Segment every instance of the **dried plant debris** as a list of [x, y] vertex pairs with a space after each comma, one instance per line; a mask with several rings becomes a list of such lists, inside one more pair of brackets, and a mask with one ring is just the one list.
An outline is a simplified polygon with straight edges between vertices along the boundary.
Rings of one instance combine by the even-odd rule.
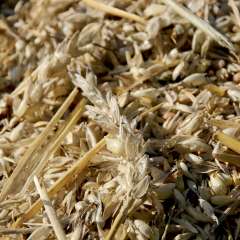
[[96, 0], [70, 1], [46, 0], [9, 1], [0, 4], [0, 158], [0, 239], [66, 239], [145, 240], [172, 239], [176, 240], [191, 239], [217, 240], [240, 239], [240, 65], [239, 61], [240, 47], [240, 2], [235, 0], [146, 0], [125, 1]]

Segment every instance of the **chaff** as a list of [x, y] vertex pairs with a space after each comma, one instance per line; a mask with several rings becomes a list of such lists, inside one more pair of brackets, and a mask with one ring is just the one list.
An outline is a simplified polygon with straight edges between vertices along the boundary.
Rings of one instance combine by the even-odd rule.
[[180, 4], [173, 0], [160, 0], [163, 2], [167, 5], [171, 7], [175, 11], [184, 18], [185, 18], [194, 25], [198, 28], [205, 32], [207, 36], [214, 40], [220, 45], [224, 47], [229, 49], [230, 51], [234, 53], [235, 51], [235, 49], [232, 43], [222, 34], [214, 28], [208, 23], [199, 17], [195, 15], [188, 9], [184, 7]]
[[33, 175], [39, 175], [44, 167], [46, 166], [49, 156], [53, 155], [59, 147], [61, 143], [66, 136], [77, 122], [82, 115], [83, 112], [85, 107], [86, 101], [86, 99], [82, 99], [76, 106], [74, 110], [70, 115], [62, 127], [59, 128], [59, 129], [50, 141], [49, 144], [46, 149], [37, 159], [37, 165], [32, 171], [32, 172], [28, 178], [27, 182], [30, 183], [32, 180]]
[[30, 158], [32, 157], [33, 153], [37, 151], [42, 145], [44, 143], [51, 132], [53, 128], [66, 111], [69, 107], [78, 93], [78, 89], [76, 88], [75, 87], [64, 103], [58, 110], [53, 117], [41, 134], [36, 138], [19, 161], [16, 167], [10, 177], [5, 184], [1, 192], [0, 197], [0, 201], [3, 201], [6, 197], [7, 195], [13, 191], [16, 191], [16, 181], [18, 181], [17, 183], [21, 185], [18, 179], [20, 177], [23, 185], [26, 180], [28, 176], [26, 176], [26, 178], [22, 179], [22, 171], [26, 171], [24, 169], [26, 165], [30, 163]]
[[[78, 175], [86, 168], [93, 157], [104, 147], [105, 143], [105, 138], [104, 138], [100, 141], [81, 158], [64, 174], [64, 176], [57, 180], [53, 185], [47, 192], [48, 192], [49, 197], [52, 197], [65, 187], [67, 185], [73, 182], [77, 176]], [[42, 206], [42, 202], [38, 199], [31, 207], [31, 208], [24, 213], [17, 221], [14, 225], [14, 226], [18, 227], [22, 225], [25, 222], [30, 219], [40, 210]]]
[[42, 187], [41, 187], [37, 177], [35, 175], [34, 177], [34, 181], [36, 188], [38, 192], [43, 205], [45, 209], [49, 219], [53, 228], [55, 233], [58, 240], [66, 240], [67, 238], [65, 235], [64, 231], [58, 219], [55, 211], [49, 198], [46, 190], [43, 185]]

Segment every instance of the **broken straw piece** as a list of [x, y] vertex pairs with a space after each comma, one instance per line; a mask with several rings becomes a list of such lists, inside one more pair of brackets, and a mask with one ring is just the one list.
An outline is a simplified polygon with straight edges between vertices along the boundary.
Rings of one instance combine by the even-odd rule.
[[222, 153], [218, 153], [220, 154], [216, 154], [216, 156], [215, 156], [218, 161], [228, 163], [234, 165], [238, 167], [240, 167], [240, 156], [236, 154]]
[[[104, 138], [100, 141], [81, 158], [59, 179], [58, 179], [48, 191], [49, 198], [53, 196], [60, 191], [64, 187], [69, 184], [73, 182], [76, 177], [87, 167], [91, 159], [104, 147], [106, 143], [105, 138]], [[15, 227], [19, 227], [25, 222], [30, 219], [40, 210], [42, 206], [42, 202], [38, 199], [31, 207], [31, 208], [24, 213], [17, 221], [14, 225]]]
[[76, 106], [75, 108], [66, 121], [58, 130], [54, 136], [53, 136], [45, 150], [42, 154], [39, 154], [39, 158], [36, 159], [37, 163], [38, 163], [36, 167], [32, 170], [32, 172], [28, 178], [28, 179], [24, 187], [25, 188], [29, 186], [29, 185], [32, 181], [34, 175], [39, 175], [46, 165], [49, 158], [49, 156], [53, 155], [57, 150], [65, 137], [71, 130], [74, 125], [75, 125], [82, 115], [83, 112], [86, 104], [87, 100], [83, 98]]
[[218, 139], [221, 143], [229, 148], [234, 151], [240, 154], [240, 141], [235, 138], [232, 137], [225, 134], [221, 132], [218, 132], [216, 135]]
[[147, 116], [148, 113], [151, 113], [156, 111], [160, 109], [163, 105], [163, 103], [160, 103], [154, 106], [149, 109], [148, 109], [140, 114], [139, 119], [140, 121], [143, 117]]
[[[0, 195], [0, 201], [3, 201], [10, 192], [18, 190], [16, 188], [16, 180], [18, 184], [18, 187], [20, 184], [21, 186], [20, 181], [24, 181], [21, 183], [24, 184], [26, 179], [24, 178], [23, 177], [23, 172], [25, 171], [25, 175], [27, 179], [26, 172], [26, 170], [23, 171], [23, 170], [26, 166], [30, 162], [34, 152], [41, 147], [43, 143], [44, 143], [51, 132], [51, 131], [55, 125], [60, 119], [69, 107], [78, 93], [78, 89], [74, 88], [70, 95], [68, 97], [65, 101], [52, 118], [51, 120], [43, 131], [33, 142], [23, 156], [18, 160], [18, 164], [14, 170], [10, 177], [4, 185]], [[20, 178], [19, 181], [15, 179]]]
[[217, 95], [221, 97], [223, 97], [225, 94], [226, 90], [223, 88], [213, 84], [208, 84], [205, 86], [203, 87], [212, 93]]
[[83, 2], [91, 7], [92, 7], [99, 10], [107, 13], [113, 15], [124, 18], [138, 22], [142, 24], [145, 24], [145, 20], [141, 17], [131, 13], [129, 13], [120, 9], [112, 7], [113, 6], [108, 6], [103, 3], [93, 0], [83, 0]]
[[49, 219], [51, 223], [55, 233], [58, 240], [65, 240], [67, 239], [65, 235], [64, 231], [58, 219], [55, 211], [49, 198], [44, 186], [41, 187], [37, 177], [35, 175], [34, 177], [34, 181], [36, 188], [36, 189], [39, 194], [41, 200], [43, 204]]
[[114, 236], [118, 229], [120, 225], [124, 220], [127, 216], [128, 211], [130, 207], [133, 202], [133, 198], [129, 197], [128, 197], [126, 201], [125, 201], [121, 207], [119, 212], [112, 225], [111, 228], [106, 237], [105, 240], [109, 240], [113, 239]]

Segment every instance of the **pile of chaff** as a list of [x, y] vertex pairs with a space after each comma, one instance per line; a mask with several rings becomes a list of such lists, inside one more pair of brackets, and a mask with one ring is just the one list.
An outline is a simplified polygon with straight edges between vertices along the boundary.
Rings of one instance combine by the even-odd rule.
[[40, 240], [46, 239], [77, 240], [81, 239], [126, 240], [164, 240], [217, 239], [236, 240], [240, 238], [240, 18], [240, 2], [235, 0], [40, 0], [13, 0], [0, 2], [0, 190], [0, 239], [17, 239]]

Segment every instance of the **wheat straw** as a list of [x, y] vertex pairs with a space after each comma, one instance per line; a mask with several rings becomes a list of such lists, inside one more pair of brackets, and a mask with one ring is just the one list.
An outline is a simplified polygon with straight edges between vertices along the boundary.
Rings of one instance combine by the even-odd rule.
[[109, 14], [120, 17], [124, 18], [138, 22], [142, 24], [145, 24], [145, 20], [142, 18], [134, 14], [130, 13], [127, 12], [110, 6], [104, 4], [98, 1], [92, 0], [83, 0], [84, 3], [88, 5], [101, 11], [103, 11]]
[[[0, 197], [0, 201], [4, 200], [9, 193], [16, 188], [15, 183], [16, 179], [20, 177], [23, 170], [27, 164], [29, 164], [30, 159], [33, 154], [46, 140], [52, 129], [69, 107], [78, 93], [77, 87], [76, 89], [75, 87], [64, 103], [58, 110], [46, 127], [42, 133], [38, 136], [30, 146], [21, 159], [19, 159], [17, 167], [14, 170], [10, 177], [5, 184], [1, 192]], [[20, 182], [17, 183], [20, 184]]]
[[210, 38], [214, 40], [220, 45], [227, 48], [231, 51], [234, 52], [235, 50], [233, 44], [222, 34], [215, 29], [208, 23], [195, 15], [188, 9], [184, 7], [178, 3], [173, 0], [160, 0], [163, 2], [173, 8], [174, 12], [175, 11], [184, 18], [185, 18], [194, 25], [198, 28], [200, 29], [207, 34]]
[[39, 175], [40, 173], [47, 163], [48, 158], [54, 154], [59, 147], [63, 139], [64, 139], [71, 129], [77, 122], [82, 115], [86, 103], [86, 99], [82, 99], [76, 106], [74, 110], [66, 121], [64, 125], [60, 128], [49, 143], [48, 147], [40, 157], [38, 160], [37, 166], [33, 171], [29, 177], [27, 181], [31, 181], [33, 175]]
[[34, 177], [34, 181], [36, 188], [38, 192], [43, 205], [45, 209], [49, 219], [53, 228], [55, 233], [58, 240], [65, 240], [67, 239], [65, 235], [64, 231], [58, 219], [54, 209], [50, 200], [48, 196], [47, 192], [44, 187], [44, 186], [41, 187], [37, 177], [35, 175]]
[[219, 141], [226, 146], [232, 150], [240, 154], [240, 141], [235, 138], [232, 137], [225, 134], [221, 132], [218, 132], [216, 135]]
[[[64, 175], [64, 176], [57, 180], [53, 185], [48, 191], [49, 198], [50, 197], [51, 197], [58, 193], [63, 188], [67, 185], [73, 182], [77, 176], [78, 175], [86, 168], [93, 157], [104, 147], [105, 143], [105, 138], [104, 138], [96, 144], [94, 148], [93, 148], [75, 163]], [[31, 208], [24, 213], [17, 221], [14, 225], [17, 227], [21, 226], [23, 223], [30, 219], [41, 209], [42, 205], [41, 201], [37, 200], [31, 207]]]

